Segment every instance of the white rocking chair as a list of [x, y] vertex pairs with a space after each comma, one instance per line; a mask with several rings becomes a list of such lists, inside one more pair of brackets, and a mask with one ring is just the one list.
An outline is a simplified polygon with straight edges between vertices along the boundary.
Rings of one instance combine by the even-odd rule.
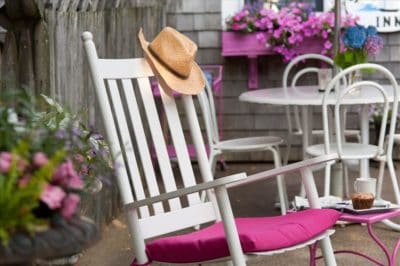
[[[334, 232], [330, 229], [341, 214], [333, 210], [319, 209], [318, 196], [310, 167], [319, 164], [323, 164], [336, 159], [336, 155], [327, 155], [264, 172], [247, 177], [242, 173], [214, 180], [209, 164], [193, 102], [192, 96], [183, 95], [181, 98], [190, 129], [191, 137], [196, 149], [199, 168], [202, 177], [201, 182], [197, 184], [188, 153], [175, 98], [161, 91], [161, 96], [171, 135], [176, 151], [183, 188], [178, 188], [178, 176], [173, 173], [167, 151], [149, 80], [153, 73], [144, 58], [126, 59], [98, 59], [91, 33], [85, 32], [82, 36], [107, 137], [113, 157], [118, 167], [116, 168], [117, 180], [129, 225], [135, 259], [132, 265], [146, 265], [152, 261], [164, 263], [201, 263], [218, 260], [232, 260], [234, 265], [245, 265], [247, 259], [255, 255], [269, 255], [305, 246], [320, 240], [326, 265], [336, 265], [329, 236]], [[300, 171], [312, 209], [276, 217], [239, 218], [234, 220], [227, 191], [227, 185], [236, 186], [281, 175], [293, 171]], [[218, 222], [193, 233], [167, 237], [160, 236], [208, 222]], [[153, 140], [157, 155], [160, 173], [154, 170], [148, 143], [149, 139]], [[215, 193], [208, 193], [209, 201], [201, 202], [199, 192], [212, 189]], [[145, 134], [147, 125], [151, 135]], [[156, 238], [151, 241], [146, 243], [149, 238]], [[139, 103], [143, 104], [141, 109]]]

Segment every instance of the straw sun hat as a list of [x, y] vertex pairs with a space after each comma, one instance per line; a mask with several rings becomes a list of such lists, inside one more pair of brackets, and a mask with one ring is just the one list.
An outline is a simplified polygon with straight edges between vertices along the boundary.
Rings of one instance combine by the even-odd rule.
[[204, 89], [205, 83], [204, 77], [202, 72], [195, 60], [197, 49], [197, 45], [187, 37], [170, 27], [165, 27], [154, 39], [150, 44], [145, 39], [141, 28], [138, 35], [146, 60], [150, 65], [163, 89], [165, 89], [167, 93], [171, 94], [172, 90], [184, 94], [194, 95], [197, 94]]

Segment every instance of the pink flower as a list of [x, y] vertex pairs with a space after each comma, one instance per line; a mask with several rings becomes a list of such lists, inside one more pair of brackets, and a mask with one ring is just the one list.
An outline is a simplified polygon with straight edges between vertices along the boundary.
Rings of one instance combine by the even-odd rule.
[[333, 44], [332, 46], [332, 42], [331, 42], [328, 40], [324, 42], [324, 48], [328, 50], [332, 48]]
[[68, 187], [72, 189], [77, 189], [79, 190], [83, 188], [84, 186], [84, 184], [81, 178], [77, 174], [72, 176], [71, 175], [71, 179], [70, 177], [68, 184]]
[[85, 158], [84, 157], [82, 154], [76, 154], [74, 157], [75, 160], [80, 163], [83, 163]]
[[26, 160], [19, 158], [18, 157], [17, 166], [17, 167], [20, 172], [24, 172], [28, 165], [28, 162]]
[[46, 155], [42, 152], [36, 152], [33, 156], [32, 162], [35, 167], [39, 168], [44, 166], [48, 164], [49, 161]]
[[76, 189], [82, 189], [84, 184], [83, 183], [83, 182], [75, 170], [73, 164], [71, 160], [67, 160], [67, 161], [61, 164], [56, 170], [53, 175], [53, 180], [58, 184], [64, 187]]
[[256, 36], [256, 39], [261, 43], [266, 43], [267, 39], [265, 35], [266, 34], [260, 33], [259, 32]]
[[4, 173], [8, 172], [11, 166], [12, 161], [12, 157], [11, 153], [7, 152], [1, 152], [0, 155], [0, 173]]
[[61, 204], [66, 195], [66, 194], [63, 189], [60, 188], [60, 187], [47, 184], [44, 189], [42, 193], [41, 192], [40, 200], [46, 204], [49, 208], [53, 210], [61, 207]]
[[88, 174], [89, 170], [89, 169], [88, 165], [83, 165], [80, 170], [79, 173], [79, 175], [84, 175]]
[[71, 218], [75, 213], [76, 211], [77, 206], [80, 200], [79, 196], [75, 194], [68, 194], [64, 199], [61, 211], [61, 216], [67, 219]]
[[31, 178], [31, 175], [29, 174], [27, 174], [23, 176], [18, 182], [19, 187], [21, 188], [26, 187], [29, 182]]

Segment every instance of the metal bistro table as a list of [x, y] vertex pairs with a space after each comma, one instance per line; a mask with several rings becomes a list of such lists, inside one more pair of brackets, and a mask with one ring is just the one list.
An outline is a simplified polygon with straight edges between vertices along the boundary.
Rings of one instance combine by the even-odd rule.
[[[265, 104], [289, 106], [299, 106], [301, 110], [301, 115], [303, 130], [302, 140], [303, 154], [304, 158], [306, 148], [310, 145], [312, 129], [312, 115], [310, 107], [319, 106], [322, 108], [323, 92], [318, 92], [318, 86], [297, 86], [288, 88], [287, 87], [286, 93], [282, 87], [277, 88], [253, 90], [242, 93], [239, 98], [240, 101], [261, 104]], [[360, 120], [361, 139], [362, 143], [369, 143], [369, 126], [368, 105], [375, 103], [382, 103], [383, 101], [382, 95], [375, 89], [370, 89], [367, 87], [361, 89], [361, 91], [354, 95], [346, 95], [342, 103], [344, 105], [361, 105]], [[361, 160], [360, 175], [362, 177], [370, 177], [368, 160]], [[390, 86], [382, 85], [388, 94], [389, 100], [391, 103], [393, 100], [393, 92]], [[332, 105], [334, 105], [335, 101], [334, 95], [332, 95]]]

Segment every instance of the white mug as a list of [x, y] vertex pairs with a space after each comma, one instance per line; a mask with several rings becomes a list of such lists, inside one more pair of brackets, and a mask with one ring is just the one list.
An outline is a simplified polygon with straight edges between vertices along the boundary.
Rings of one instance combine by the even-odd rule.
[[357, 178], [354, 183], [354, 188], [355, 192], [369, 192], [373, 194], [375, 197], [376, 191], [376, 179], [374, 178]]
[[318, 70], [318, 81], [319, 89], [320, 91], [324, 91], [327, 84], [331, 81], [332, 77], [332, 72], [333, 72], [332, 68], [322, 68]]

